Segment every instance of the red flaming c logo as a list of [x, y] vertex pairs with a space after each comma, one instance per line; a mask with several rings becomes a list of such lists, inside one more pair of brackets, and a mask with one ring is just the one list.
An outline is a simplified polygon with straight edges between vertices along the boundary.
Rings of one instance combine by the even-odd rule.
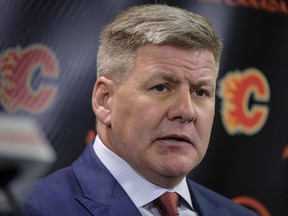
[[254, 68], [248, 68], [241, 73], [240, 71], [230, 72], [222, 79], [219, 82], [219, 87], [218, 96], [222, 98], [221, 111], [220, 109], [223, 124], [227, 132], [231, 135], [233, 135], [241, 132], [247, 135], [252, 135], [256, 133], [261, 130], [265, 123], [267, 119], [269, 111], [269, 108], [266, 103], [270, 101], [270, 89], [267, 81], [263, 74], [258, 69]]
[[48, 77], [58, 77], [58, 63], [52, 52], [47, 48], [41, 45], [32, 45], [23, 50], [19, 48], [13, 49], [8, 49], [0, 58], [0, 95], [1, 103], [7, 112], [14, 112], [21, 109], [32, 112], [40, 112], [45, 110], [51, 103], [54, 98], [56, 91], [55, 87], [41, 83], [36, 90], [31, 87], [31, 84], [34, 71], [38, 68], [43, 76]]

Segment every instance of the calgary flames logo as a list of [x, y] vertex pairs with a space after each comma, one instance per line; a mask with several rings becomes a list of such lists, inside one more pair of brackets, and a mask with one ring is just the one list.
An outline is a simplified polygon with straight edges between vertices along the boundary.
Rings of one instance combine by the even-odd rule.
[[45, 77], [58, 77], [58, 64], [52, 52], [46, 47], [39, 45], [34, 45], [22, 50], [21, 48], [9, 49], [0, 57], [0, 95], [1, 103], [8, 112], [14, 112], [21, 109], [32, 112], [40, 112], [46, 109], [51, 103], [55, 95], [56, 91], [55, 87], [43, 84], [41, 81], [36, 88], [32, 88], [32, 78], [36, 71], [40, 71], [41, 75]]
[[241, 73], [240, 71], [230, 72], [222, 79], [219, 82], [219, 87], [218, 96], [222, 98], [221, 115], [223, 124], [227, 132], [231, 135], [238, 133], [243, 133], [247, 135], [252, 135], [256, 133], [261, 130], [264, 125], [266, 121], [268, 116], [269, 110], [267, 103], [270, 99], [270, 89], [267, 80], [261, 72], [255, 68], [248, 68]]

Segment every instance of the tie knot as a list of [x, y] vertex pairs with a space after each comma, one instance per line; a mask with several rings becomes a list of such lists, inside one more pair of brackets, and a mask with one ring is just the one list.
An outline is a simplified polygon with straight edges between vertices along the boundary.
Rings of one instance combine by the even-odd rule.
[[177, 209], [179, 198], [178, 194], [174, 192], [165, 192], [165, 193], [155, 200], [156, 207], [159, 212], [162, 216], [178, 216], [179, 214]]

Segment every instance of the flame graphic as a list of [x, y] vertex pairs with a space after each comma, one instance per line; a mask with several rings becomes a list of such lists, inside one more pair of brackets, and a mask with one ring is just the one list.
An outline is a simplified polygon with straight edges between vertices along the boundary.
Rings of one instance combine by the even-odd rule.
[[52, 52], [44, 46], [38, 45], [34, 45], [23, 50], [19, 48], [13, 49], [8, 49], [0, 58], [0, 76], [1, 80], [0, 91], [0, 96], [1, 102], [5, 109], [10, 112], [15, 112], [16, 110], [23, 109], [28, 111], [37, 112], [43, 111], [51, 102], [54, 97], [56, 91], [54, 86], [42, 85], [36, 90], [31, 89], [31, 78], [36, 68], [40, 68], [42, 75], [53, 77], [58, 77], [58, 64]]
[[[268, 108], [266, 104], [256, 104], [259, 103], [268, 102], [270, 99], [270, 91], [268, 83], [266, 79], [260, 71], [254, 68], [249, 68], [251, 69], [247, 69], [242, 73], [239, 71], [229, 73], [219, 82], [220, 86], [218, 96], [222, 98], [222, 105], [221, 109], [222, 121], [226, 129], [229, 134], [235, 134], [241, 132], [250, 135], [254, 134], [262, 128], [266, 121], [268, 114]], [[249, 107], [249, 101], [251, 97], [256, 101]]]

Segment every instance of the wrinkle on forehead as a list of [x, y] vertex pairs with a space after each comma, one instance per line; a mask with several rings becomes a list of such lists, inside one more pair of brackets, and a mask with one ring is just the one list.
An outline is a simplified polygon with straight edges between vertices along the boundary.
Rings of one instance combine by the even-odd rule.
[[202, 50], [195, 50], [186, 48], [182, 48], [177, 46], [163, 45], [145, 45], [138, 48], [135, 57], [135, 63], [130, 73], [136, 73], [133, 77], [134, 80], [143, 79], [138, 74], [146, 74], [149, 80], [158, 78], [159, 79], [163, 79], [173, 83], [179, 82], [184, 80], [191, 81], [195, 84], [195, 81], [200, 82], [199, 85], [208, 84], [214, 84], [215, 77], [217, 77], [214, 58], [212, 53], [210, 51]]
[[[182, 62], [184, 68], [186, 68], [190, 70], [196, 70], [199, 68], [195, 66], [207, 65], [207, 66], [215, 71], [216, 71], [216, 68], [214, 56], [212, 52], [208, 50], [197, 50], [190, 48], [183, 47], [172, 45], [155, 45], [147, 44], [138, 48], [136, 52], [136, 61], [139, 53], [140, 52], [145, 53], [145, 57], [141, 59], [144, 60], [148, 60], [153, 62], [154, 60], [155, 59], [150, 59], [150, 53], [153, 52], [154, 57], [157, 56], [167, 59], [177, 59]], [[187, 55], [187, 51], [193, 53], [193, 55]], [[154, 49], [156, 48], [163, 48], [161, 49]], [[164, 63], [167, 64], [167, 61]], [[169, 65], [169, 60], [168, 63]]]

